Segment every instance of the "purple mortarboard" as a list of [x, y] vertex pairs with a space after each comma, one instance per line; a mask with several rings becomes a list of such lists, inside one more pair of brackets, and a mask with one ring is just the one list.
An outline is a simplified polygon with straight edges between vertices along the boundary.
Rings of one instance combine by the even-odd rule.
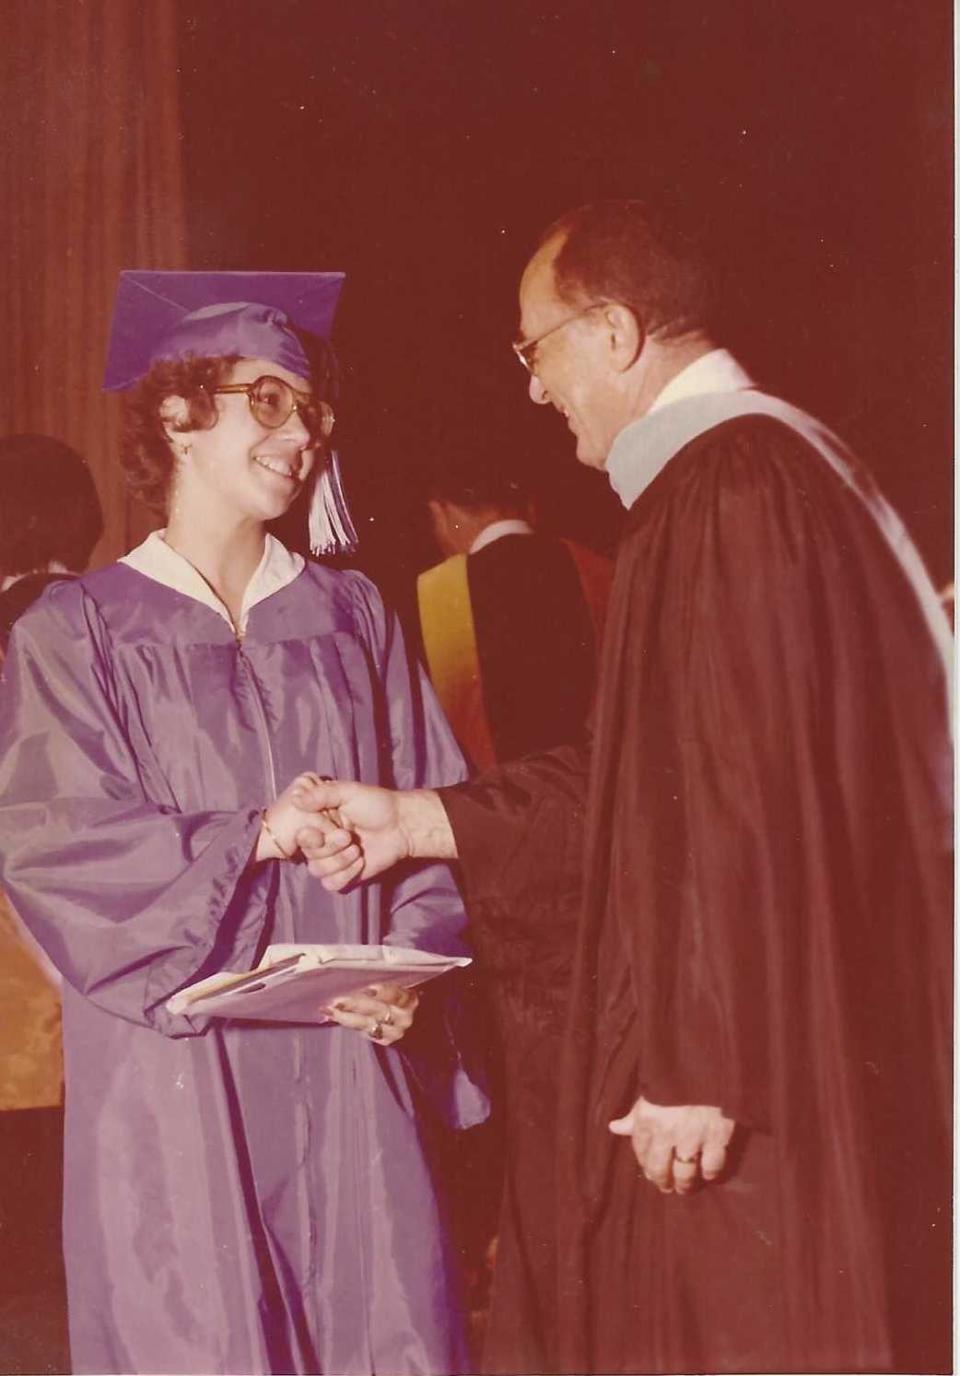
[[123, 271], [119, 279], [103, 386], [106, 391], [126, 389], [148, 372], [154, 361], [187, 356], [220, 357], [234, 353], [242, 357], [264, 358], [303, 374], [307, 361], [291, 324], [329, 341], [344, 273], [299, 273]]
[[[271, 361], [298, 375], [309, 377], [309, 362], [294, 326], [328, 341], [345, 274], [338, 272], [291, 273], [139, 271], [130, 269], [120, 274], [105, 370], [104, 391], [122, 390], [133, 385], [160, 359], [237, 356]], [[356, 536], [343, 493], [336, 452], [332, 452], [314, 487], [310, 508], [310, 545], [314, 553], [347, 553], [356, 548]]]

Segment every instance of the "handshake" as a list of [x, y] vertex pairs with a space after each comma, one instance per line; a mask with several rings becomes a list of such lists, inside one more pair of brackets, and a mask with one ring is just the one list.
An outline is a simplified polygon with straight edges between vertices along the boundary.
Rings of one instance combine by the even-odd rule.
[[[456, 858], [453, 836], [438, 795], [428, 791], [397, 793], [375, 787], [325, 780], [311, 772], [299, 775], [268, 808], [263, 809], [255, 861], [304, 859], [310, 871], [329, 891], [339, 892], [356, 879], [373, 878], [401, 860], [431, 856]], [[398, 1042], [411, 1027], [420, 997], [415, 990], [384, 982], [355, 995], [341, 998], [324, 1011], [331, 1020], [357, 1031], [384, 1047]], [[422, 849], [431, 844], [445, 847], [438, 850]]]
[[255, 860], [304, 858], [311, 874], [320, 879], [326, 889], [338, 893], [356, 880], [374, 878], [399, 862], [411, 859], [455, 859], [457, 854], [454, 836], [438, 794], [430, 790], [399, 792], [352, 782], [326, 780], [313, 773], [299, 774], [269, 808], [264, 809]]
[[[432, 858], [457, 859], [457, 847], [440, 795], [430, 790], [400, 792], [349, 782], [325, 780], [308, 772], [297, 777], [264, 815], [263, 841], [276, 844], [283, 859], [304, 858], [311, 873], [330, 891], [338, 892], [355, 881], [374, 878], [400, 861]], [[735, 1123], [714, 1105], [656, 1105], [640, 1096], [624, 1115], [607, 1124], [610, 1134], [630, 1138], [634, 1154], [645, 1177], [662, 1192], [685, 1195], [722, 1176]], [[353, 1001], [329, 1012], [331, 1017], [374, 1038], [399, 1039], [412, 1019], [413, 1010], [398, 1004], [399, 989], [383, 986], [372, 992], [381, 1003]], [[257, 858], [278, 858], [277, 848], [261, 857]]]
[[[428, 790], [400, 792], [349, 782], [325, 780], [308, 772], [297, 777], [265, 814], [261, 841], [277, 845], [281, 858], [301, 857], [327, 890], [338, 892], [357, 880], [374, 878], [400, 861], [432, 858], [457, 859], [456, 841], [438, 793]], [[690, 1194], [702, 1183], [720, 1178], [724, 1173], [728, 1148], [735, 1125], [716, 1105], [657, 1105], [640, 1096], [624, 1115], [607, 1124], [609, 1133], [631, 1139], [634, 1155], [645, 1177], [663, 1193]], [[387, 1036], [396, 1040], [409, 1025], [413, 1010], [397, 1005], [398, 990], [384, 985], [374, 992], [383, 1003], [355, 1002], [329, 1013], [339, 1022], [365, 1032], [368, 1037]], [[261, 857], [258, 846], [258, 858], [278, 858], [277, 848]], [[378, 1011], [389, 1004], [388, 1016]]]

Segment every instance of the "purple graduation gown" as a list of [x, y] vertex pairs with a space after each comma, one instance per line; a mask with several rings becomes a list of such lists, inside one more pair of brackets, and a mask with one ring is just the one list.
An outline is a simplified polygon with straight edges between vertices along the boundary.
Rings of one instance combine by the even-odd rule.
[[10, 899], [65, 976], [66, 1173], [64, 1233], [73, 1363], [76, 1371], [406, 1373], [459, 1372], [466, 1361], [452, 1260], [428, 1164], [431, 1119], [465, 1127], [485, 1117], [485, 1093], [462, 1050], [459, 975], [425, 990], [416, 1025], [399, 1048], [383, 1048], [339, 1026], [259, 1025], [169, 1016], [163, 1003], [175, 990], [219, 968], [251, 968], [268, 942], [393, 942], [452, 953], [464, 950], [462, 901], [447, 867], [423, 863], [347, 895], [330, 895], [300, 865], [269, 863], [250, 868], [262, 806], [302, 768], [406, 788], [455, 780], [463, 774], [459, 753], [429, 689], [409, 666], [401, 637], [366, 578], [313, 565], [252, 609], [242, 647], [216, 612], [121, 563], [53, 589], [16, 625], [0, 696], [0, 850]]

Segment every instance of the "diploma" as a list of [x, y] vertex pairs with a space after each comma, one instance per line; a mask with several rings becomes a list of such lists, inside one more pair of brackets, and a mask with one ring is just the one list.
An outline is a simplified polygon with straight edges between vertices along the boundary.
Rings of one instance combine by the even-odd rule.
[[290, 1022], [322, 1023], [329, 1020], [322, 1010], [335, 999], [361, 992], [373, 983], [390, 982], [409, 988], [471, 963], [470, 957], [448, 956], [416, 949], [387, 945], [329, 944], [275, 944], [268, 947], [258, 967], [249, 972], [221, 971], [179, 990], [165, 1002], [169, 1013], [179, 1015]]

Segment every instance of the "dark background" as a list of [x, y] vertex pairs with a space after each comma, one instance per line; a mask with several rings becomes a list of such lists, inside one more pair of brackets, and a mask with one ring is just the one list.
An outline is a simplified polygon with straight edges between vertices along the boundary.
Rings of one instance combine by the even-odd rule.
[[615, 538], [618, 512], [602, 477], [578, 468], [562, 420], [527, 403], [523, 376], [507, 345], [516, 328], [515, 283], [538, 232], [563, 209], [600, 196], [668, 197], [702, 227], [720, 269], [722, 334], [764, 385], [815, 411], [858, 448], [907, 522], [939, 583], [952, 568], [952, 15], [942, 0], [846, 0], [804, 6], [779, 0], [583, 0], [579, 3], [413, 0], [253, 0], [198, 4], [182, 3], [181, 78], [191, 267], [347, 270], [336, 339], [346, 371], [338, 435], [364, 544], [360, 560], [390, 591], [432, 558], [417, 492], [417, 472], [456, 453], [503, 455], [545, 481], [543, 504], [548, 523], [604, 548]]

